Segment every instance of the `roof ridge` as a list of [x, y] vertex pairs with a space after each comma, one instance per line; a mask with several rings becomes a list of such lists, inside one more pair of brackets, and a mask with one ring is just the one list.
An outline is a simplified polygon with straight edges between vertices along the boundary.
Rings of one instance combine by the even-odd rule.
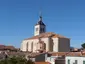
[[[44, 38], [48, 37], [57, 38], [66, 38], [66, 37], [59, 34], [57, 34], [53, 32], [45, 32], [47, 33], [42, 33], [42, 34], [35, 36], [30, 37], [32, 38], [23, 39], [26, 40], [33, 39]], [[67, 39], [69, 39], [68, 37]]]

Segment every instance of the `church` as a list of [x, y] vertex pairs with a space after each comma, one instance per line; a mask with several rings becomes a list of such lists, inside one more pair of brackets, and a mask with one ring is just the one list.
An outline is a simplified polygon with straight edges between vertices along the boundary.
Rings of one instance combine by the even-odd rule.
[[34, 36], [23, 40], [21, 44], [21, 51], [25, 51], [26, 53], [26, 51], [31, 52], [69, 52], [70, 50], [70, 39], [65, 37], [66, 36], [58, 35], [60, 34], [56, 34], [53, 32], [46, 32], [46, 26], [43, 22], [42, 20], [42, 16], [40, 16], [38, 21], [34, 27]]

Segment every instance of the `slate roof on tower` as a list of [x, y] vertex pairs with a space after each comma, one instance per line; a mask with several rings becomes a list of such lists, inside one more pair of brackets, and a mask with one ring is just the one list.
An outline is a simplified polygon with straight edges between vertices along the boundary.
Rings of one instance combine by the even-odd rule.
[[34, 39], [45, 38], [49, 37], [56, 38], [63, 38], [70, 39], [68, 38], [67, 38], [64, 36], [57, 34], [56, 34], [52, 32], [45, 32], [47, 33], [43, 33], [39, 35], [31, 37], [32, 38], [23, 39], [26, 40]]
[[42, 16], [40, 16], [38, 23], [35, 25], [44, 25], [45, 27], [45, 25], [42, 21]]

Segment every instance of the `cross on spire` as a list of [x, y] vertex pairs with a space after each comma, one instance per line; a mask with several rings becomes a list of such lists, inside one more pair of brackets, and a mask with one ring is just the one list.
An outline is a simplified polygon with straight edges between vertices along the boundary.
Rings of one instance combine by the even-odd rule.
[[39, 21], [42, 21], [42, 12], [40, 10], [40, 12], [39, 15], [40, 13]]

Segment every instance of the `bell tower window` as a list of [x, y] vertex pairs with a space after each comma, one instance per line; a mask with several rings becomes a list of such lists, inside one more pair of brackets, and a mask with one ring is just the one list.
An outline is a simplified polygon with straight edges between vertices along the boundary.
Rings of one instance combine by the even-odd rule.
[[40, 30], [40, 34], [41, 33], [45, 32], [45, 28], [41, 28]]
[[44, 28], [42, 28], [42, 31], [45, 32]]
[[38, 31], [38, 28], [36, 28], [36, 31]]

